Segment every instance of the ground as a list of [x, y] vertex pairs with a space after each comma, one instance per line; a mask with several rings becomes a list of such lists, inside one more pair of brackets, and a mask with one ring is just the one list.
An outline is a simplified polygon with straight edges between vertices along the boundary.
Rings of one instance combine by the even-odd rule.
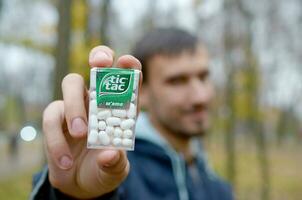
[[[9, 158], [7, 142], [0, 142], [0, 199], [8, 199], [13, 200], [28, 199], [31, 189], [31, 180], [33, 173], [37, 172], [42, 167], [44, 162], [42, 142], [40, 138], [32, 143], [26, 143], [24, 142], [20, 144], [19, 155], [14, 159]], [[302, 165], [302, 156], [301, 158], [302, 147], [297, 141], [291, 141], [278, 146], [274, 142], [269, 143], [269, 161], [270, 169], [271, 189], [270, 194], [271, 200], [300, 200], [302, 195], [302, 172], [299, 170]], [[241, 200], [255, 200], [260, 199], [260, 177], [259, 164], [257, 160], [256, 148], [253, 142], [249, 139], [236, 138], [236, 152], [237, 158], [236, 169], [237, 177], [236, 179], [237, 183], [235, 189], [236, 199]], [[225, 164], [226, 158], [223, 146], [223, 136], [217, 135], [205, 141], [211, 163], [217, 173], [224, 177], [226, 176]]]

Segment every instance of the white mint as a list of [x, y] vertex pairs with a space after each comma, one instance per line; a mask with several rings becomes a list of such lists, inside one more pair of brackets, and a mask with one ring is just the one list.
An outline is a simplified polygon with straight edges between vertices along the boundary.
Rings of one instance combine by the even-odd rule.
[[114, 137], [120, 137], [124, 134], [123, 133], [122, 129], [117, 127], [116, 129], [115, 127], [114, 133]]
[[91, 91], [90, 94], [90, 99], [96, 99], [96, 91]]
[[90, 129], [98, 129], [98, 121], [96, 115], [91, 115], [89, 119], [89, 123]]
[[112, 135], [114, 132], [114, 127], [110, 126], [107, 126], [105, 130], [105, 131], [108, 135]]
[[121, 123], [121, 119], [117, 117], [108, 117], [106, 120], [107, 125], [110, 126], [119, 126]]
[[133, 119], [125, 119], [127, 120], [123, 120], [120, 125], [121, 128], [125, 130], [128, 129], [132, 128], [134, 126], [135, 122]]
[[125, 118], [127, 115], [127, 111], [126, 110], [118, 109], [113, 109], [112, 111], [112, 115], [116, 117]]
[[111, 117], [111, 111], [107, 109], [100, 109], [100, 110], [97, 115], [99, 120], [100, 118], [101, 120], [105, 119], [109, 117]]
[[136, 73], [135, 72], [134, 77], [133, 90], [136, 90], [138, 84], [139, 74], [140, 73]]
[[112, 142], [114, 146], [120, 146], [122, 142], [122, 139], [120, 138], [114, 138]]
[[136, 94], [134, 92], [131, 97], [131, 102], [135, 101], [136, 97]]
[[128, 129], [124, 131], [123, 134], [123, 138], [132, 138], [133, 134], [133, 131], [129, 129]]
[[96, 71], [95, 70], [91, 70], [90, 75], [90, 88], [95, 89], [96, 87]]
[[97, 108], [97, 103], [95, 99], [93, 100], [91, 100], [89, 104], [89, 109], [92, 114], [97, 114], [98, 109]]
[[88, 137], [88, 143], [91, 144], [97, 144], [98, 142], [98, 132], [95, 130], [91, 130]]
[[98, 137], [99, 135], [99, 139], [101, 143], [101, 144], [106, 145], [106, 146], [110, 144], [110, 140], [109, 136], [104, 132], [106, 131], [100, 131]]
[[132, 139], [122, 139], [122, 145], [127, 147], [131, 147], [133, 142], [132, 143]]
[[135, 104], [131, 103], [127, 112], [127, 117], [130, 118], [135, 118], [136, 114], [136, 112], [137, 108], [136, 108]]
[[105, 121], [100, 121], [99, 120], [98, 125], [99, 130], [103, 130], [102, 131], [106, 129], [106, 125]]

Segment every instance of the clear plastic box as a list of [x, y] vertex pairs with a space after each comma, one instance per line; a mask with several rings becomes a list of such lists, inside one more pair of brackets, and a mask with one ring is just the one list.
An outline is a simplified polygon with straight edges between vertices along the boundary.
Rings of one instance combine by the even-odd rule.
[[129, 150], [134, 150], [135, 138], [135, 127], [137, 115], [137, 103], [139, 86], [140, 70], [132, 69], [110, 68], [99, 68], [95, 67], [90, 70], [90, 86], [89, 95], [90, 95], [88, 123], [88, 129], [87, 148], [94, 149], [109, 148]]

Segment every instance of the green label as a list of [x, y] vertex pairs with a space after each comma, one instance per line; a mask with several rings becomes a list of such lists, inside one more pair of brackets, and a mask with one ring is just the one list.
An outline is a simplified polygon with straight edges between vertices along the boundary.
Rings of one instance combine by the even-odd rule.
[[108, 108], [128, 108], [130, 103], [133, 90], [134, 76], [134, 70], [128, 69], [106, 68], [102, 68], [97, 71], [96, 76], [96, 83], [97, 101], [98, 107]]

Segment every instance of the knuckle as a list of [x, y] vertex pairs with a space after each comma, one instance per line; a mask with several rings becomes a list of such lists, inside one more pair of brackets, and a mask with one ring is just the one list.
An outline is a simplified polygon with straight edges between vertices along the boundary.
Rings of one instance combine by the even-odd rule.
[[57, 156], [57, 154], [59, 154], [63, 153], [62, 148], [63, 150], [64, 145], [63, 141], [57, 140], [49, 140], [48, 142], [47, 140], [46, 147], [47, 149], [49, 154], [52, 155]]
[[43, 130], [48, 129], [53, 127], [53, 126], [56, 122], [56, 120], [55, 120], [57, 116], [56, 117], [57, 112], [56, 112], [63, 104], [63, 102], [61, 101], [55, 101], [51, 103], [45, 108], [45, 109], [43, 113], [42, 122]]
[[54, 118], [46, 114], [44, 114], [42, 125], [43, 125], [43, 130], [44, 132], [48, 130], [53, 127], [54, 123], [55, 125], [55, 120], [53, 119]]
[[49, 175], [49, 181], [51, 185], [55, 188], [60, 188], [62, 184], [59, 178], [56, 178], [50, 174]]

